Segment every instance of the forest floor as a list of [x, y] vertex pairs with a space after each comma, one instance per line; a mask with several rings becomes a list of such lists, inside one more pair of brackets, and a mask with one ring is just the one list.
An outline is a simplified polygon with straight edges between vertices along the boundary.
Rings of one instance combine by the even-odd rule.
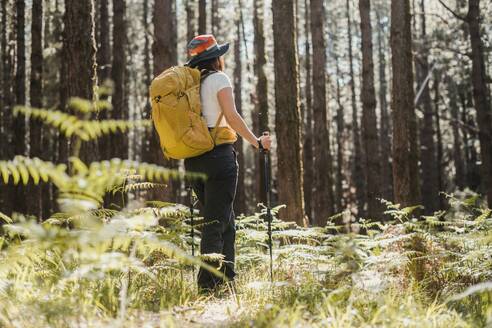
[[167, 210], [165, 227], [155, 221], [156, 210], [121, 213], [102, 225], [84, 219], [76, 225], [71, 217], [72, 229], [68, 230], [59, 225], [58, 218], [42, 224], [17, 218], [3, 227], [8, 233], [0, 238], [0, 327], [334, 327], [491, 327], [492, 321], [492, 211], [475, 203], [474, 199], [453, 199], [449, 209], [432, 216], [414, 218], [411, 210], [390, 205], [386, 214], [393, 216], [393, 220], [385, 223], [359, 222], [367, 234], [353, 232], [333, 234], [334, 226], [305, 228], [274, 220], [274, 284], [269, 283], [269, 258], [267, 254], [265, 225], [260, 214], [241, 218], [237, 221], [237, 267], [236, 294], [231, 294], [227, 288], [212, 295], [199, 295], [190, 263], [200, 264], [189, 256], [189, 235], [181, 214]]

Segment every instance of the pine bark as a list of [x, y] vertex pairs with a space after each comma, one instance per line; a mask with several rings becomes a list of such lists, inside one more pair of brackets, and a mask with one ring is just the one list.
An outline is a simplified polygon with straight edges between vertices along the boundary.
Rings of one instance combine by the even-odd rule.
[[468, 89], [469, 85], [466, 83], [462, 83], [458, 89], [458, 94], [460, 102], [461, 112], [461, 120], [463, 123], [461, 126], [461, 131], [463, 136], [464, 154], [465, 158], [466, 186], [474, 191], [478, 191], [481, 183], [480, 168], [477, 163], [479, 162], [477, 149], [475, 146], [478, 142], [476, 123], [475, 119], [469, 112], [469, 108], [473, 106], [472, 101], [472, 92]]
[[477, 121], [479, 130], [479, 134], [481, 162], [482, 189], [487, 198], [489, 207], [492, 207], [492, 117], [492, 111], [487, 83], [486, 69], [484, 55], [483, 43], [481, 38], [480, 15], [480, 0], [469, 0], [469, 4], [468, 13], [466, 18], [469, 26], [469, 34], [472, 51], [472, 75], [471, 77], [473, 89], [473, 97], [474, 103], [477, 113]]
[[[97, 45], [97, 65], [98, 85], [108, 85], [109, 81], [112, 77], [111, 66], [112, 66], [111, 57], [110, 30], [109, 9], [108, 4], [108, 0], [98, 0], [97, 7], [97, 25], [96, 29]], [[109, 135], [98, 138], [98, 144], [100, 159], [110, 159], [112, 156], [112, 140], [114, 136]], [[110, 118], [112, 112], [102, 111], [98, 113], [98, 119], [103, 120]], [[107, 99], [107, 95], [102, 95], [101, 99]], [[117, 18], [114, 23], [117, 23]]]
[[352, 180], [355, 185], [357, 214], [360, 216], [363, 215], [366, 201], [365, 196], [365, 183], [363, 159], [362, 148], [360, 134], [357, 103], [356, 98], [355, 84], [354, 63], [352, 35], [352, 22], [350, 14], [351, 10], [350, 5], [350, 0], [346, 0], [346, 12], [348, 36], [349, 66], [352, 114], [352, 134], [353, 142], [352, 175]]
[[[336, 118], [337, 132], [337, 163], [335, 184], [336, 212], [339, 213], [343, 211], [345, 207], [343, 186], [344, 174], [343, 172], [345, 163], [344, 159], [345, 143], [344, 136], [345, 132], [345, 128], [344, 109], [342, 100], [341, 89], [339, 78], [336, 78], [336, 88], [337, 110]], [[340, 68], [339, 59], [338, 55], [335, 55], [336, 76], [340, 76]]]
[[[25, 37], [25, 0], [15, 0], [15, 9], [16, 55], [16, 66], [14, 86], [15, 105], [26, 105], [26, 60]], [[25, 118], [23, 115], [19, 115], [13, 119], [13, 139], [14, 155], [26, 155], [27, 148], [26, 145], [26, 129]], [[21, 213], [25, 213], [27, 208], [26, 203], [26, 189], [22, 186], [15, 186], [12, 191], [15, 196], [13, 200], [13, 211]]]
[[[234, 43], [234, 57], [235, 61], [234, 76], [234, 95], [237, 112], [242, 116], [243, 113], [242, 108], [242, 70], [241, 47], [241, 19], [236, 20], [236, 37]], [[236, 213], [246, 213], [246, 201], [245, 178], [245, 174], [243, 144], [242, 138], [239, 138], [235, 147], [237, 154], [237, 159], [239, 167], [237, 187], [234, 208]], [[242, 10], [241, 5], [241, 1], [239, 0], [238, 3], [239, 10]]]
[[328, 218], [334, 214], [334, 203], [331, 155], [330, 137], [327, 120], [326, 95], [326, 55], [324, 34], [324, 25], [325, 25], [323, 0], [310, 0], [311, 25], [311, 29], [313, 49], [313, 70], [312, 74], [313, 96], [313, 101], [312, 106], [314, 123], [313, 128], [314, 170], [314, 187], [315, 191], [312, 204], [313, 214], [313, 219], [316, 224], [322, 226], [326, 225]]
[[196, 34], [196, 0], [186, 0], [185, 6], [187, 23], [187, 42], [191, 41], [195, 36]]
[[[60, 9], [60, 4], [61, 0], [56, 0], [52, 3], [45, 1], [46, 7], [44, 7], [46, 13], [44, 21], [44, 49], [57, 49], [53, 52], [49, 52], [43, 59], [43, 105], [47, 108], [55, 108], [59, 109], [59, 102], [62, 60], [62, 50], [55, 46], [62, 43], [63, 21], [63, 15]], [[58, 147], [58, 131], [51, 129], [42, 128], [42, 150], [41, 159], [57, 162], [59, 154]], [[43, 218], [48, 216], [56, 206], [55, 197], [55, 188], [52, 183], [42, 186], [42, 199]]]
[[[268, 110], [269, 106], [268, 101], [268, 80], [265, 72], [266, 58], [265, 46], [264, 25], [264, 4], [263, 0], [254, 0], [254, 16], [253, 20], [254, 30], [254, 38], [255, 60], [254, 71], [257, 81], [255, 91], [255, 115], [257, 116], [252, 119], [258, 124], [258, 131], [254, 131], [260, 135], [262, 132], [269, 131], [269, 119]], [[261, 173], [264, 166], [263, 163], [263, 157], [256, 154], [255, 178], [256, 182], [255, 184], [257, 188], [256, 193], [259, 197], [260, 202], [266, 202], [266, 196], [265, 189], [261, 186], [264, 186], [264, 177]]]
[[[436, 159], [437, 191], [445, 191], [445, 178], [443, 175], [443, 167], [445, 166], [444, 155], [444, 151], [443, 138], [441, 128], [441, 114], [439, 109], [440, 91], [440, 79], [437, 73], [434, 71], [434, 104], [433, 113], [432, 113], [435, 117], [436, 133], [437, 145], [436, 143], [437, 150]], [[436, 210], [442, 209], [445, 203], [443, 195], [437, 194], [437, 206]]]
[[63, 41], [63, 61], [64, 70], [62, 86], [62, 105], [65, 105], [70, 97], [79, 97], [91, 100], [93, 96], [93, 88], [95, 76], [94, 71], [95, 55], [96, 51], [94, 42], [93, 27], [94, 23], [93, 10], [93, 0], [86, 1], [65, 0], [65, 7]]
[[393, 80], [392, 97], [393, 127], [393, 171], [394, 193], [395, 202], [400, 204], [404, 207], [418, 204], [420, 199], [420, 189], [418, 185], [418, 172], [417, 175], [413, 167], [417, 165], [415, 151], [411, 138], [413, 138], [415, 133], [415, 124], [411, 121], [415, 121], [412, 60], [412, 49], [411, 20], [409, 0], [402, 0], [400, 1], [392, 1], [391, 6], [391, 41]]
[[[72, 97], [78, 97], [89, 100], [93, 100], [93, 88], [97, 78], [96, 71], [96, 47], [94, 35], [94, 18], [93, 14], [94, 4], [93, 0], [85, 1], [65, 0], [64, 28], [63, 35], [62, 65], [61, 80], [61, 108], [65, 108], [68, 100]], [[97, 149], [95, 141], [88, 144], [84, 144], [79, 156], [85, 161], [89, 162], [97, 157]], [[60, 134], [59, 147], [59, 162], [67, 162], [69, 152], [67, 140]], [[73, 155], [77, 155], [78, 150], [73, 147], [71, 150]]]
[[199, 8], [198, 27], [198, 32], [200, 35], [209, 33], [207, 31], [207, 0], [198, 0], [199, 2]]
[[211, 30], [213, 35], [217, 36], [220, 30], [219, 11], [219, 0], [211, 0]]
[[386, 51], [383, 34], [384, 30], [384, 23], [378, 9], [376, 15], [378, 23], [377, 35], [378, 45], [378, 55], [379, 61], [378, 65], [379, 91], [380, 121], [380, 133], [379, 138], [380, 142], [381, 164], [381, 175], [382, 185], [381, 187], [383, 198], [391, 201], [393, 198], [393, 187], [391, 153], [391, 146], [392, 142], [390, 136], [391, 132], [390, 125], [390, 117], [388, 107], [387, 94], [388, 84], [386, 74], [386, 67], [387, 63], [386, 56]]
[[98, 11], [99, 15], [98, 24], [97, 34], [98, 38], [97, 58], [98, 70], [98, 81], [102, 83], [111, 78], [111, 56], [110, 33], [110, 26], [109, 15], [108, 0], [99, 0], [99, 6]]
[[277, 181], [279, 202], [288, 206], [287, 210], [280, 211], [280, 217], [287, 221], [293, 221], [301, 225], [305, 226], [305, 220], [303, 192], [302, 161], [299, 99], [298, 78], [298, 62], [296, 52], [296, 33], [293, 0], [277, 0], [272, 2], [273, 20], [275, 87], [276, 111], [275, 119], [276, 123], [275, 133], [279, 142], [277, 146], [278, 164], [278, 170]]
[[[435, 130], [434, 112], [432, 106], [429, 83], [426, 83], [422, 93], [420, 101], [423, 111], [423, 126], [421, 132], [422, 185], [421, 189], [423, 197], [422, 202], [425, 209], [425, 213], [430, 214], [436, 211], [439, 206], [439, 184], [438, 180], [439, 164], [436, 157], [437, 156], [435, 139], [436, 135]], [[424, 83], [430, 71], [428, 54], [429, 50], [427, 38], [426, 26], [425, 7], [424, 0], [421, 0], [420, 5], [421, 16], [420, 23], [420, 34], [422, 46], [419, 52], [420, 56], [416, 58], [417, 76], [419, 87]]]
[[[146, 85], [150, 85], [152, 79], [151, 60], [150, 55], [151, 47], [150, 43], [149, 22], [149, 0], [144, 0], [143, 3], [143, 21], [142, 21], [144, 29], [146, 32], [144, 38], [144, 50], [143, 48], [145, 81]], [[145, 94], [147, 101], [145, 113], [148, 114], [150, 113], [150, 101], [148, 101], [147, 93]], [[149, 119], [149, 116], [144, 118]], [[194, 0], [189, 0], [190, 2]]]
[[[16, 38], [16, 67], [14, 88], [15, 102], [16, 105], [26, 105], [26, 60], [25, 37], [25, 0], [15, 0], [16, 18], [15, 22]], [[19, 114], [14, 120], [13, 130], [14, 134], [14, 147], [16, 155], [26, 155], [26, 145], [25, 138], [26, 134], [25, 117]]]
[[463, 147], [462, 138], [460, 132], [460, 127], [459, 106], [457, 96], [458, 90], [455, 82], [451, 79], [447, 81], [448, 89], [449, 103], [451, 118], [451, 125], [453, 137], [453, 163], [455, 171], [454, 179], [454, 183], [457, 189], [462, 190], [465, 186], [465, 160], [463, 156]]
[[[5, 140], [6, 144], [10, 144], [11, 137], [9, 134], [12, 121], [11, 109], [12, 103], [11, 63], [9, 41], [9, 37], [8, 0], [2, 0], [1, 5], [2, 28], [1, 35], [1, 55], [2, 69], [1, 73], [2, 85], [1, 102], [2, 106], [0, 108], [1, 120], [2, 126], [0, 126], [0, 134], [1, 140]], [[4, 160], [6, 159], [10, 159], [12, 155], [9, 147], [0, 147], [0, 159]]]
[[[3, 7], [6, 6], [6, 1], [2, 0], [0, 7], [1, 12], [0, 13], [1, 21], [0, 25], [1, 29], [0, 36], [0, 71], [2, 75], [6, 68], [4, 60], [4, 54], [6, 51], [6, 25], [6, 9]], [[4, 107], [5, 103], [4, 85], [4, 81], [3, 76], [0, 76], [0, 140], [6, 140], [4, 132], [5, 129], [4, 124], [4, 120], [6, 115]], [[4, 151], [3, 147], [0, 147], [0, 159], [3, 159], [3, 155]], [[2, 202], [1, 191], [0, 191], [0, 206]]]
[[[13, 96], [12, 91], [12, 66], [11, 47], [9, 44], [11, 40], [9, 30], [9, 22], [10, 22], [8, 13], [10, 9], [8, 0], [2, 0], [1, 4], [2, 14], [1, 50], [2, 70], [1, 78], [2, 80], [2, 102], [3, 104], [0, 110], [2, 114], [2, 121], [3, 129], [0, 129], [0, 135], [6, 142], [6, 144], [11, 144], [12, 137], [11, 133]], [[14, 194], [10, 187], [2, 184], [0, 187], [0, 204], [3, 213], [9, 215], [12, 213], [12, 209]], [[12, 147], [0, 147], [0, 159], [5, 160], [11, 159], [13, 155]]]
[[378, 137], [377, 119], [376, 112], [376, 100], [374, 82], [373, 45], [372, 40], [372, 28], [370, 18], [371, 7], [370, 6], [370, 0], [359, 0], [359, 9], [361, 18], [362, 50], [362, 90], [361, 97], [363, 113], [362, 116], [362, 127], [364, 151], [366, 167], [366, 171], [365, 175], [366, 181], [367, 217], [374, 219], [378, 218], [381, 214], [381, 203], [378, 198], [382, 196], [380, 191], [382, 182], [381, 177]]
[[[126, 93], [126, 82], [128, 77], [126, 76], [127, 56], [127, 46], [128, 42], [127, 37], [126, 7], [125, 0], [113, 0], [113, 55], [111, 75], [114, 85], [114, 89], [112, 99], [112, 107], [111, 116], [113, 119], [124, 120], [128, 119], [129, 115], [128, 110], [128, 97]], [[128, 141], [127, 134], [111, 136], [110, 158], [120, 158], [124, 159], [128, 158]]]
[[[154, 37], [152, 46], [153, 64], [153, 75], [156, 76], [166, 69], [177, 64], [177, 31], [176, 10], [175, 1], [158, 0], [154, 2], [152, 22], [154, 29]], [[165, 160], [161, 149], [157, 133], [154, 128], [146, 135], [145, 146], [145, 150], [142, 156], [144, 161], [161, 165], [173, 169], [178, 169], [178, 161]], [[179, 200], [180, 185], [180, 181], [168, 181], [168, 188], [163, 192], [159, 190], [154, 190], [147, 195], [153, 200], [158, 200], [175, 201]], [[145, 117], [150, 117], [150, 113], [146, 113]]]
[[305, 211], [310, 223], [313, 224], [313, 212], [312, 208], [313, 196], [314, 167], [313, 162], [314, 157], [313, 148], [313, 119], [312, 96], [312, 79], [310, 35], [310, 13], [308, 0], [304, 0], [305, 8], [305, 24], [304, 28], [305, 34], [305, 42], [304, 46], [305, 50], [305, 64], [306, 80], [304, 94], [305, 92], [304, 124], [303, 162], [304, 181], [303, 185], [304, 191]]
[[[32, 107], [39, 108], [43, 107], [42, 85], [43, 73], [43, 47], [42, 43], [43, 21], [43, 0], [33, 0], [32, 7], [31, 47], [31, 61], [30, 84], [30, 103]], [[42, 144], [42, 131], [39, 122], [33, 121], [29, 121], [30, 133], [30, 157], [40, 157], [43, 151]], [[38, 217], [42, 217], [42, 195], [40, 186], [31, 186], [28, 190], [29, 199], [28, 204], [28, 212]], [[47, 148], [44, 151], [49, 151]]]

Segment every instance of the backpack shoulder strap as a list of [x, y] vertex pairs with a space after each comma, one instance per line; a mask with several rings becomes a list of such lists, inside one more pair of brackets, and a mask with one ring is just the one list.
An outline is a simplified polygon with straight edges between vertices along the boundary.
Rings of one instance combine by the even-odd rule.
[[[215, 124], [212, 135], [212, 139], [215, 145], [216, 141], [216, 136], [218, 131], [219, 125], [222, 120], [224, 116], [224, 113], [221, 111]], [[207, 70], [205, 69], [201, 71], [201, 78], [200, 82], [203, 83], [204, 80], [211, 75], [212, 75], [215, 73], [217, 73], [217, 71], [213, 70]]]
[[216, 141], [216, 136], [218, 132], [219, 125], [222, 120], [224, 116], [224, 113], [221, 111], [216, 122], [212, 135], [212, 139], [215, 145]]
[[218, 72], [214, 70], [210, 70], [204, 69], [205, 70], [201, 70], [201, 76], [200, 81], [202, 84], [204, 80], [211, 75], [215, 73], [217, 73]]

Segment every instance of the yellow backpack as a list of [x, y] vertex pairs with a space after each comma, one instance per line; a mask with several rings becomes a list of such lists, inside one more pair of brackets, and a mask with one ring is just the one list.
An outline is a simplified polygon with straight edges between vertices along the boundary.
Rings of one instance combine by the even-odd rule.
[[198, 156], [213, 149], [217, 145], [228, 143], [233, 143], [238, 139], [235, 131], [227, 127], [218, 127], [223, 117], [223, 112], [219, 117], [214, 128], [209, 131], [207, 124], [201, 113], [200, 94], [201, 71], [184, 66], [168, 68], [153, 80], [150, 86], [150, 94], [153, 122], [159, 136], [161, 148], [167, 158], [178, 159], [183, 159]]

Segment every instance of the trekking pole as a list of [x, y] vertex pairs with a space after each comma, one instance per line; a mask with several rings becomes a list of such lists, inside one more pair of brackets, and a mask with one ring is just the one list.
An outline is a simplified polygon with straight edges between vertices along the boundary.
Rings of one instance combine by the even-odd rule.
[[269, 152], [265, 149], [261, 149], [264, 156], [264, 184], [266, 199], [266, 214], [267, 224], [268, 242], [270, 261], [270, 278], [272, 284], [273, 282], [273, 252], [272, 247], [273, 249], [272, 238], [272, 224], [271, 203], [271, 199], [270, 176], [270, 169]]
[[[191, 230], [190, 228], [191, 242], [191, 248], [192, 256], [195, 256], [194, 234], [194, 203], [193, 194], [193, 190], [189, 185], [188, 189], [189, 193], [189, 198], [190, 206], [189, 204], [190, 214], [190, 222]], [[193, 264], [192, 268], [193, 276], [195, 272], [195, 268]]]

